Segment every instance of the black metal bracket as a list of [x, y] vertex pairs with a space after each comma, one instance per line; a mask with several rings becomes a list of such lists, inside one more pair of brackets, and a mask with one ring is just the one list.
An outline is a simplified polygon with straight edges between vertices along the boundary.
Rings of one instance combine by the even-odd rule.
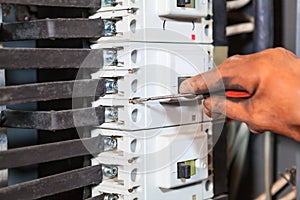
[[64, 192], [83, 187], [97, 184], [101, 183], [102, 179], [102, 166], [98, 165], [96, 166], [87, 167], [80, 169], [74, 170], [59, 174], [46, 177], [23, 183], [2, 188], [0, 188], [0, 199], [36, 199]]
[[103, 140], [101, 136], [97, 136], [99, 137], [71, 140], [39, 145], [18, 148], [5, 151], [0, 151], [0, 169], [7, 169], [47, 162], [66, 159], [71, 158], [88, 155], [92, 155], [100, 153], [103, 148]]
[[27, 40], [50, 39], [60, 39], [83, 38], [98, 38], [104, 35], [104, 24], [102, 20], [98, 19], [71, 18], [69, 19], [46, 19], [36, 20], [21, 22], [7, 23], [3, 23], [0, 29], [0, 42], [8, 41]]
[[[103, 53], [102, 49], [63, 49], [25, 48], [2, 48], [0, 51], [0, 69], [12, 70], [19, 69], [64, 69], [73, 68], [71, 69], [86, 68], [101, 69], [103, 65]], [[84, 65], [85, 59], [89, 59], [89, 55], [93, 56], [93, 62], [89, 62], [90, 65]]]
[[24, 128], [44, 130], [54, 131], [56, 130], [60, 130], [79, 127], [94, 126], [98, 126], [105, 122], [105, 108], [101, 107], [95, 108], [84, 108], [71, 110], [57, 111], [23, 111], [7, 110], [1, 111], [1, 117], [2, 121], [0, 125], [3, 127]]
[[65, 7], [69, 7], [88, 8], [100, 8], [101, 6], [101, 0], [0, 0], [0, 3], [14, 4], [27, 5], [46, 6]]
[[12, 86], [6, 86], [0, 87], [0, 105], [11, 105], [13, 104], [24, 103], [42, 101], [47, 101], [52, 100], [73, 98], [88, 97], [103, 96], [106, 92], [105, 83], [105, 79], [91, 79], [93, 80], [87, 79], [89, 80], [64, 81], [56, 82], [51, 82], [31, 84]]

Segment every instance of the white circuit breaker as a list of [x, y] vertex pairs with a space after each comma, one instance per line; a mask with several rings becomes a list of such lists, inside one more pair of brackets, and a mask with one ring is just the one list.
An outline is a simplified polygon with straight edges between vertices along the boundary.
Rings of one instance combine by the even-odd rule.
[[91, 48], [96, 49], [103, 49], [104, 67], [91, 75], [93, 79], [103, 78], [107, 80], [107, 94], [93, 102], [93, 107], [102, 106], [106, 108], [106, 122], [92, 130], [92, 137], [102, 136], [104, 140], [104, 151], [91, 160], [93, 165], [102, 164], [103, 172], [103, 179], [102, 183], [92, 188], [92, 196], [103, 195], [105, 200], [194, 200], [209, 199], [213, 197], [212, 162], [211, 148], [212, 144], [212, 121], [204, 115], [201, 99], [180, 99], [176, 101], [158, 101], [133, 104], [129, 99], [175, 94], [179, 92], [180, 83], [187, 78], [206, 71], [213, 67], [212, 25], [212, 0], [102, 0], [102, 8], [89, 18], [102, 18], [105, 22], [105, 37], [100, 38]]

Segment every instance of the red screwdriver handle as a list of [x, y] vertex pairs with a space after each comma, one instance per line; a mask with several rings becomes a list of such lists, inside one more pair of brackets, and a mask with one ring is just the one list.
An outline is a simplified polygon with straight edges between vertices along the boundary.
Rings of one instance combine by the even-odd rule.
[[226, 91], [226, 97], [231, 98], [250, 98], [251, 96], [248, 92], [244, 91]]

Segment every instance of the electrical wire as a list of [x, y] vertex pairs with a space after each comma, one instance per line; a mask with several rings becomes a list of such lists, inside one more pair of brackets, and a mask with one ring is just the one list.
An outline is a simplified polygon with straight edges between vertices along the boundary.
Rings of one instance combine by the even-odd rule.
[[[272, 185], [271, 190], [271, 196], [275, 195], [276, 194], [284, 187], [288, 184], [291, 178], [291, 174], [292, 173], [288, 172], [284, 174], [283, 174], [281, 178], [280, 178]], [[267, 196], [267, 195], [268, 194], [264, 193], [262, 194], [254, 200], [266, 200]]]
[[297, 190], [295, 189], [291, 189], [293, 190], [284, 196], [278, 199], [279, 200], [292, 200], [296, 199], [297, 195]]
[[254, 28], [255, 26], [253, 22], [247, 22], [238, 24], [234, 25], [231, 25], [226, 27], [226, 33], [227, 37], [240, 34], [246, 33], [250, 33], [254, 31]]
[[251, 0], [234, 0], [230, 1], [227, 1], [227, 6], [226, 4], [227, 11], [229, 11], [239, 9], [245, 6], [251, 2]]

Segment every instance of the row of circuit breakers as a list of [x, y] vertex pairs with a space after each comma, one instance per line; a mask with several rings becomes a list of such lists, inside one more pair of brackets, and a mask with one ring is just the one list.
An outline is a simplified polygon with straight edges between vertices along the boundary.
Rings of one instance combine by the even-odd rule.
[[[165, 95], [177, 94], [182, 80], [213, 68], [212, 23], [212, 0], [102, 0], [102, 7], [89, 18], [94, 19], [102, 18], [105, 23], [105, 36], [92, 45], [91, 49], [103, 49], [104, 57], [104, 64], [101, 69], [91, 75], [93, 79], [106, 79], [106, 88], [107, 94], [93, 102], [93, 107], [104, 106], [106, 122], [92, 130], [92, 137], [104, 136], [104, 151], [93, 158], [92, 165], [102, 164], [103, 174], [103, 179], [102, 183], [92, 188], [92, 196], [104, 195], [106, 200], [154, 200], [172, 200], [176, 199], [185, 200], [192, 200], [209, 199], [213, 197], [212, 165], [212, 124], [211, 119], [206, 117], [202, 109], [201, 102], [188, 99], [176, 102], [160, 102], [156, 101], [137, 104], [132, 104], [128, 99]], [[93, 56], [88, 56], [88, 63], [93, 61]]]

